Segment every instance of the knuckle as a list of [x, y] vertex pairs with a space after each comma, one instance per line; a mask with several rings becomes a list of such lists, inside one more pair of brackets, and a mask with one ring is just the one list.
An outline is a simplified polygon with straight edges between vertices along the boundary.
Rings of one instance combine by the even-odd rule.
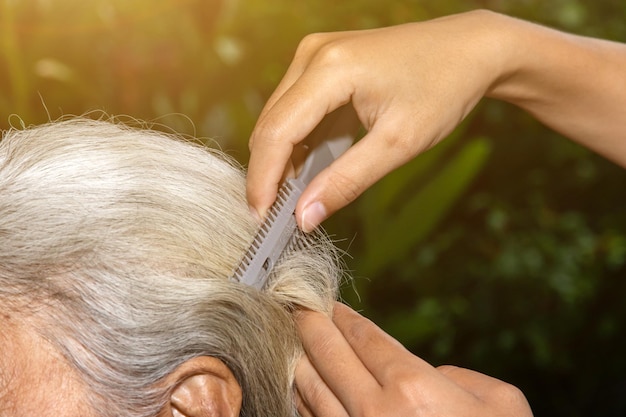
[[398, 370], [396, 378], [386, 394], [391, 398], [393, 398], [393, 402], [399, 406], [399, 411], [401, 415], [427, 415], [431, 415], [430, 411], [431, 405], [429, 398], [431, 397], [424, 393], [428, 383], [424, 378], [420, 377], [418, 373]]
[[346, 42], [336, 41], [331, 42], [327, 42], [318, 48], [316, 58], [319, 64], [326, 67], [338, 66], [347, 61], [348, 56], [351, 54], [351, 49], [347, 47]]
[[312, 33], [307, 35], [300, 41], [298, 46], [296, 50], [296, 55], [309, 55], [317, 51], [320, 47], [326, 43], [328, 38], [328, 34], [324, 33]]
[[339, 34], [333, 33], [314, 33], [306, 36], [301, 40], [296, 50], [296, 57], [302, 58], [306, 61], [310, 60], [321, 67], [325, 67], [330, 65], [334, 65], [336, 69], [340, 69], [340, 64], [344, 62], [353, 53], [353, 49], [348, 45], [349, 39]]
[[325, 384], [320, 380], [315, 380], [308, 385], [306, 389], [307, 390], [304, 396], [306, 399], [307, 403], [311, 404], [315, 404], [322, 403], [326, 400], [325, 398], [326, 388]]
[[526, 397], [520, 389], [513, 385], [508, 383], [503, 382], [491, 390], [489, 395], [503, 404], [521, 405], [527, 403]]
[[403, 159], [409, 159], [420, 153], [423, 149], [419, 145], [419, 141], [416, 134], [409, 132], [402, 135], [394, 134], [390, 134], [383, 136], [384, 146], [398, 158]]
[[419, 374], [412, 369], [407, 370], [406, 366], [404, 367], [397, 367], [394, 371], [394, 381], [398, 394], [412, 404], [415, 404], [419, 398], [418, 391], [421, 384]]
[[249, 142], [250, 146], [257, 146], [263, 144], [271, 143], [275, 143], [279, 141], [281, 137], [281, 131], [280, 126], [268, 120], [261, 120], [256, 126]]
[[457, 366], [449, 365], [441, 365], [436, 367], [436, 369], [441, 373], [445, 375], [447, 375], [459, 369]]
[[361, 346], [365, 344], [370, 341], [371, 335], [371, 330], [372, 323], [367, 319], [354, 322], [349, 323], [346, 328], [342, 329], [347, 339], [351, 340], [355, 345]]

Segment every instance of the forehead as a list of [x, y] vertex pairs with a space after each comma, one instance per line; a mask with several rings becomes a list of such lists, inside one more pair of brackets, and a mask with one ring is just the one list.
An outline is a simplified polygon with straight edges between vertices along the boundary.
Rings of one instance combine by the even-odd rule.
[[15, 381], [17, 374], [16, 370], [18, 369], [15, 365], [14, 360], [16, 347], [13, 339], [15, 331], [15, 327], [11, 319], [10, 315], [0, 310], [0, 324], [1, 322], [0, 340], [0, 416], [10, 415], [9, 413], [13, 408], [13, 403], [12, 399], [15, 395], [12, 391], [12, 387], [16, 387]]

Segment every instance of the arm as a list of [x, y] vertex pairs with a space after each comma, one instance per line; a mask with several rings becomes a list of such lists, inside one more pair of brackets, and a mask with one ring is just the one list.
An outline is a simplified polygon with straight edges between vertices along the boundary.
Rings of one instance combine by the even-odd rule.
[[293, 149], [327, 113], [351, 100], [368, 134], [313, 181], [299, 200], [296, 212], [300, 228], [310, 230], [335, 211], [349, 203], [380, 178], [446, 137], [484, 96], [508, 101], [528, 111], [548, 126], [625, 166], [626, 156], [626, 45], [571, 35], [488, 11], [478, 11], [422, 22], [371, 30], [310, 35], [302, 41], [290, 67], [262, 112], [250, 140], [251, 153], [248, 178], [248, 198], [252, 207], [262, 216], [271, 205]]
[[508, 29], [505, 33], [511, 46], [506, 70], [495, 81], [487, 92], [487, 96], [509, 102], [527, 111], [544, 124], [626, 168], [626, 44], [573, 35], [509, 18], [509, 24]]

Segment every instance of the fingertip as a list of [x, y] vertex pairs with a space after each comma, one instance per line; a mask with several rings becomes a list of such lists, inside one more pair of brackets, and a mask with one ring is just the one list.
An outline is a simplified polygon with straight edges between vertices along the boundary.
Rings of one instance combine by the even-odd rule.
[[322, 173], [312, 181], [301, 196], [296, 207], [296, 218], [298, 225], [303, 232], [310, 233], [320, 226], [322, 222], [331, 216], [337, 210], [332, 194], [329, 198], [324, 175], [327, 174]]
[[340, 320], [339, 321], [352, 319], [357, 318], [362, 319], [360, 318], [366, 319], [360, 313], [353, 309], [349, 306], [340, 302], [336, 302], [334, 307], [332, 316], [334, 321]]
[[350, 307], [341, 302], [337, 301], [338, 302], [335, 302], [333, 310], [333, 315], [336, 314], [341, 314], [346, 312], [352, 310]]
[[373, 177], [369, 164], [364, 164], [359, 158], [359, 151], [355, 152], [355, 147], [359, 147], [357, 143], [316, 176], [307, 187], [300, 198], [296, 210], [298, 224], [304, 232], [310, 232], [335, 213], [348, 205], [358, 198], [366, 188], [379, 177]]
[[463, 371], [464, 369], [454, 365], [440, 365], [436, 367], [436, 368], [439, 372], [446, 376], [452, 373], [456, 372], [460, 370]]
[[[247, 187], [246, 196], [250, 213], [255, 219], [259, 224], [264, 219], [271, 204], [263, 201], [269, 201], [270, 199], [264, 196], [272, 193], [271, 191], [264, 194], [259, 193], [259, 187], [253, 185], [249, 182]], [[275, 192], [273, 197], [275, 199]]]
[[246, 197], [250, 212], [255, 219], [260, 223], [266, 216], [268, 211], [276, 197], [278, 189], [278, 180], [274, 181], [268, 180], [272, 174], [266, 171], [266, 176], [258, 175], [254, 173], [259, 170], [254, 164], [251, 158], [246, 177]]
[[346, 319], [345, 318], [345, 317], [356, 312], [350, 308], [350, 307], [340, 302], [336, 302], [333, 309], [332, 314], [332, 319], [333, 321]]
[[313, 201], [304, 207], [301, 214], [299, 224], [302, 230], [306, 233], [310, 233], [324, 221], [328, 217], [328, 213], [326, 208], [323, 203], [317, 201]]
[[297, 322], [298, 321], [305, 316], [306, 316], [308, 310], [307, 310], [303, 308], [297, 308], [293, 313], [294, 320]]
[[294, 315], [294, 319], [301, 338], [310, 340], [311, 338], [315, 339], [314, 333], [317, 334], [321, 331], [329, 326], [334, 327], [331, 318], [326, 314], [322, 312], [305, 309], [299, 309]]
[[255, 220], [257, 224], [260, 224], [262, 221], [262, 216], [256, 208], [250, 205], [248, 208], [251, 215]]

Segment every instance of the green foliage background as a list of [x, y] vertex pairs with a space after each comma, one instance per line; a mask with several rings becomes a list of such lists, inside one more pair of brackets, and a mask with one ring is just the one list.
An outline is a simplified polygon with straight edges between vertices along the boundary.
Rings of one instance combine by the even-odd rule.
[[[626, 256], [625, 171], [551, 132], [520, 111], [505, 104], [485, 101], [447, 141], [384, 180], [327, 223], [327, 229], [352, 256], [346, 260], [356, 280], [343, 291], [346, 300], [375, 320], [417, 354], [435, 364], [451, 363], [479, 370], [521, 386], [538, 416], [626, 416], [626, 303]], [[141, 119], [183, 133], [212, 138], [244, 164], [247, 159], [246, 141], [263, 104], [283, 74], [301, 37], [310, 32], [368, 28], [424, 19], [484, 7], [581, 34], [626, 41], [626, 3], [615, 0], [488, 1], [434, 0], [297, 0], [0, 0], [0, 127], [27, 125], [94, 110]]]

